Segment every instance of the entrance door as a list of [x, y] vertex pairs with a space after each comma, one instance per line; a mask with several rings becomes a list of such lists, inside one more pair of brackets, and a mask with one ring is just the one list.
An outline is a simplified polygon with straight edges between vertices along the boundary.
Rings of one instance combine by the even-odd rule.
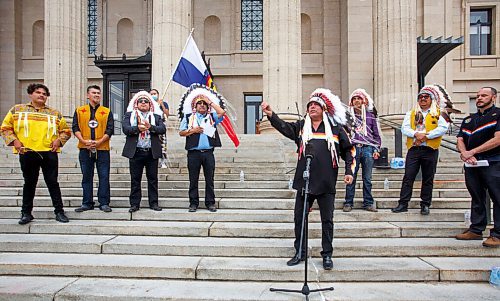
[[262, 94], [255, 94], [253, 95], [244, 95], [245, 105], [245, 134], [256, 134], [257, 124], [262, 117], [262, 111], [260, 105], [262, 101]]
[[151, 50], [148, 48], [145, 55], [134, 59], [128, 59], [124, 56], [120, 59], [115, 58], [111, 59], [107, 59], [102, 56], [96, 57], [94, 63], [102, 70], [103, 80], [103, 104], [111, 109], [114, 115], [115, 125], [115, 134], [122, 134], [122, 120], [130, 100], [134, 94], [141, 90], [149, 91], [151, 78], [151, 60], [152, 62]]
[[124, 80], [116, 80], [114, 81], [109, 81], [108, 86], [108, 94], [109, 106], [113, 114], [114, 120], [114, 134], [118, 135], [122, 133], [122, 121], [125, 109], [126, 109], [125, 98], [124, 100], [125, 93]]

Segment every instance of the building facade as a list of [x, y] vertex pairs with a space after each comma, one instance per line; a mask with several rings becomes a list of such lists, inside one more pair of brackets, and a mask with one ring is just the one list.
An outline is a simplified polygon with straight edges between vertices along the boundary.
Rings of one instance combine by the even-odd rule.
[[[353, 89], [362, 87], [372, 94], [380, 114], [402, 114], [414, 104], [417, 88], [417, 37], [464, 37], [464, 43], [440, 60], [426, 77], [426, 83], [441, 83], [448, 89], [457, 108], [466, 113], [473, 109], [473, 99], [477, 90], [486, 85], [500, 88], [500, 1], [452, 0], [399, 0], [137, 0], [0, 0], [0, 34], [3, 42], [0, 46], [0, 112], [3, 117], [12, 105], [27, 101], [25, 89], [32, 82], [45, 83], [51, 89], [50, 105], [59, 109], [67, 116], [71, 116], [75, 107], [85, 102], [85, 88], [91, 84], [103, 84], [101, 70], [94, 63], [95, 55], [109, 59], [136, 58], [143, 56], [149, 46], [152, 55], [151, 86], [162, 91], [166, 88], [191, 29], [200, 50], [205, 52], [219, 91], [229, 100], [238, 133], [253, 133], [260, 113], [258, 103], [265, 98], [278, 113], [302, 113], [308, 96], [316, 87], [327, 87], [346, 101]], [[173, 82], [168, 87], [165, 98], [173, 108], [177, 106], [184, 89]], [[107, 91], [126, 102], [129, 98], [116, 82]], [[120, 118], [122, 107], [116, 107], [116, 117]], [[108, 104], [113, 108], [115, 99]]]

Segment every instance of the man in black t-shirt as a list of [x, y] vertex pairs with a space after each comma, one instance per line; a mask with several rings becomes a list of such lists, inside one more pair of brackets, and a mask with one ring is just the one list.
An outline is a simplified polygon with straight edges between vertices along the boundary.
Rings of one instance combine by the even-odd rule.
[[500, 241], [500, 125], [500, 108], [496, 107], [497, 89], [490, 87], [483, 87], [478, 91], [476, 101], [477, 112], [463, 119], [457, 141], [457, 148], [460, 152], [460, 157], [465, 164], [465, 182], [472, 199], [471, 206], [471, 225], [465, 232], [455, 237], [460, 240], [482, 240], [482, 232], [486, 229], [487, 221], [486, 190], [489, 194], [493, 202], [493, 212], [494, 226], [490, 231], [490, 236], [482, 244], [486, 247], [500, 247]]

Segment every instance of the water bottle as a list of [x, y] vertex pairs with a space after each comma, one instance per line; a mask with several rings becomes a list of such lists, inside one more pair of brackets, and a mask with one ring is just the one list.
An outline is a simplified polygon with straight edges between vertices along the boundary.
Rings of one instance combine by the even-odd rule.
[[492, 286], [498, 289], [500, 289], [500, 266], [496, 266], [498, 267], [492, 267], [489, 281]]
[[293, 180], [291, 177], [288, 182], [288, 189], [291, 190], [293, 189]]
[[244, 182], [244, 173], [242, 169], [240, 172], [240, 182]]
[[471, 219], [469, 218], [471, 218], [470, 214], [471, 216], [471, 212], [470, 210], [466, 210], [464, 213], [464, 224], [466, 228], [469, 228], [471, 224]]
[[388, 178], [385, 178], [384, 183], [384, 190], [387, 190], [385, 191], [389, 190], [389, 182]]

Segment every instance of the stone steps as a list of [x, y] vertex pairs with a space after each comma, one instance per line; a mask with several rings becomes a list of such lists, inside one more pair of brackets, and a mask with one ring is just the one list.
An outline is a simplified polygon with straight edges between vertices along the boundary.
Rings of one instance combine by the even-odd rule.
[[[302, 283], [296, 282], [261, 282], [239, 281], [235, 282], [219, 281], [167, 280], [130, 279], [120, 278], [55, 277], [0, 276], [0, 300], [18, 301], [31, 300], [55, 300], [59, 301], [94, 300], [158, 301], [162, 300], [183, 301], [189, 296], [189, 300], [248, 301], [293, 301], [304, 300], [304, 296], [296, 293], [270, 292], [269, 288], [284, 288], [298, 290], [302, 289]], [[469, 301], [473, 300], [492, 301], [498, 300], [498, 290], [486, 283], [417, 282], [413, 283], [405, 282], [321, 282], [309, 281], [310, 289], [334, 287], [334, 291], [317, 292], [309, 294], [309, 300], [314, 301], [324, 300], [369, 301], [378, 300], [399, 301]]]
[[[230, 279], [237, 281], [295, 281], [300, 282], [303, 277], [303, 265], [289, 267], [283, 264], [286, 259], [280, 258], [253, 258], [199, 257], [124, 255], [92, 254], [90, 258], [77, 254], [47, 253], [0, 253], [0, 275], [64, 276], [95, 277], [108, 277], [161, 279], [221, 280]], [[344, 282], [360, 281], [367, 282], [378, 281], [421, 282], [454, 281], [487, 281], [490, 265], [500, 263], [500, 258], [472, 258], [463, 257], [447, 258], [425, 257], [412, 257], [358, 258], [345, 257], [334, 259], [334, 267], [332, 271], [324, 271], [321, 267], [322, 263], [320, 258], [309, 259], [308, 278], [323, 282]]]
[[[234, 180], [221, 180], [214, 180], [214, 186], [216, 190], [221, 189], [247, 189], [257, 187], [264, 189], [288, 189], [288, 180], [261, 181], [253, 180], [244, 181]], [[187, 178], [186, 179], [176, 180], [159, 180], [159, 189], [184, 188], [189, 188], [189, 182]], [[466, 189], [465, 182], [464, 180], [458, 181], [443, 181], [437, 180], [434, 184], [434, 189], [448, 188], [449, 189]], [[24, 181], [21, 179], [0, 180], [0, 187], [22, 187]], [[59, 181], [60, 188], [81, 188], [81, 180], [71, 179], [73, 180], [67, 180]], [[123, 180], [110, 180], [110, 186], [114, 188], [130, 188], [130, 179]], [[384, 179], [379, 179], [377, 180], [372, 180], [372, 189], [384, 189]], [[360, 181], [356, 181], [356, 189], [362, 189], [362, 182], [360, 177]], [[345, 185], [342, 180], [337, 182], [337, 186], [340, 190]], [[38, 182], [37, 187], [47, 187], [43, 180]], [[147, 182], [144, 176], [142, 183], [143, 188], [146, 188]], [[420, 187], [421, 182], [420, 181], [414, 184], [415, 189]], [[94, 183], [94, 187], [98, 187], [98, 182], [97, 179]], [[396, 182], [392, 184], [395, 186]]]
[[[128, 160], [121, 156], [124, 137], [112, 138], [111, 180], [113, 213], [105, 213], [99, 210], [77, 213], [72, 209], [81, 204], [81, 176], [75, 139], [70, 140], [60, 157], [59, 178], [69, 224], [55, 222], [51, 203], [42, 175], [39, 180], [34, 212], [35, 220], [27, 225], [18, 225], [23, 180], [17, 157], [6, 148], [0, 149], [0, 191], [0, 300], [127, 300], [304, 300], [300, 294], [276, 293], [268, 292], [270, 287], [302, 288], [303, 265], [288, 267], [285, 263], [293, 254], [293, 213], [295, 190], [288, 190], [288, 182], [295, 172], [296, 156], [293, 142], [278, 136], [244, 136], [239, 149], [235, 150], [227, 140], [222, 141], [225, 147], [215, 152], [217, 169], [215, 177], [217, 213], [211, 213], [204, 209], [202, 188], [200, 209], [195, 213], [187, 213], [188, 180], [183, 137], [173, 137], [169, 142], [169, 168], [159, 169], [160, 205], [165, 209], [159, 213], [148, 209], [144, 180], [142, 209], [132, 214], [128, 212], [129, 177]], [[408, 213], [395, 214], [388, 210], [396, 205], [404, 170], [375, 169], [373, 175], [373, 194], [380, 210], [376, 213], [358, 210], [362, 206], [361, 171], [358, 177], [354, 211], [347, 213], [337, 210], [334, 215], [334, 270], [323, 271], [320, 257], [321, 243], [319, 211], [316, 204], [310, 215], [310, 253], [309, 278], [313, 287], [335, 285], [335, 291], [310, 295], [312, 300], [498, 300], [498, 291], [481, 282], [487, 281], [491, 267], [500, 265], [500, 250], [483, 248], [480, 241], [459, 241], [452, 238], [464, 228], [464, 211], [470, 208], [470, 197], [465, 187], [462, 165], [455, 153], [443, 150], [440, 155], [430, 216], [422, 216], [419, 212], [419, 181], [415, 182], [413, 198]], [[335, 208], [342, 208], [345, 187], [340, 176], [337, 184]], [[383, 190], [386, 177], [390, 182], [390, 190]], [[245, 181], [239, 182], [240, 171], [244, 171]]]
[[[19, 226], [16, 219], [0, 219], [0, 233], [63, 234], [90, 235], [122, 235], [145, 236], [216, 237], [283, 238], [294, 238], [293, 223], [260, 223], [238, 222], [202, 222], [142, 221], [94, 220], [73, 220], [67, 224], [62, 224], [52, 220], [36, 220], [28, 225]], [[371, 238], [382, 237], [386, 238], [409, 237], [453, 237], [463, 231], [464, 224], [460, 222], [340, 222], [334, 224], [336, 238]], [[309, 227], [309, 237], [314, 238], [321, 238], [321, 224], [312, 222]]]
[[[0, 252], [35, 252], [58, 253], [113, 254], [146, 255], [177, 256], [190, 257], [194, 256], [223, 257], [246, 257], [250, 258], [273, 257], [289, 258], [294, 253], [291, 247], [293, 239], [287, 238], [202, 237], [146, 236], [104, 235], [30, 234], [0, 234]], [[480, 241], [459, 241], [452, 238], [382, 238], [334, 238], [334, 257], [418, 257], [422, 256], [431, 257], [495, 257], [499, 260], [500, 251], [496, 249], [482, 248]], [[309, 244], [313, 257], [319, 256], [321, 248], [321, 239], [310, 239]], [[491, 264], [500, 263], [496, 261]]]
[[[295, 190], [291, 190], [287, 188], [282, 189], [250, 188], [243, 189], [233, 188], [215, 190], [216, 196], [222, 198], [245, 198], [249, 196], [253, 198], [267, 198], [272, 199], [295, 198]], [[434, 188], [432, 194], [434, 198], [465, 198], [468, 194], [467, 189], [451, 188]], [[158, 193], [160, 197], [179, 198], [188, 197], [188, 188], [159, 188]], [[371, 194], [377, 198], [399, 197], [399, 190], [395, 188], [387, 190], [374, 188]], [[60, 188], [63, 197], [71, 197], [82, 196], [82, 189], [75, 187]], [[22, 195], [22, 187], [12, 188], [0, 187], [0, 196], [18, 196]], [[111, 187], [110, 191], [111, 198], [118, 197], [124, 197], [129, 196], [131, 190]], [[46, 189], [37, 189], [36, 196], [48, 196], [50, 192]], [[337, 189], [337, 194], [342, 197], [345, 193], [345, 189], [342, 186]], [[357, 189], [355, 193], [356, 198], [362, 198], [362, 189]], [[204, 195], [203, 183], [199, 190], [201, 199]], [[413, 188], [413, 194], [418, 195], [421, 191], [417, 188]], [[94, 195], [97, 195], [97, 188], [94, 188]], [[143, 195], [147, 195], [147, 191], [143, 191]]]
[[[148, 209], [142, 209], [131, 214], [126, 208], [116, 208], [110, 213], [105, 213], [99, 210], [94, 210], [78, 213], [71, 210], [66, 210], [66, 214], [70, 220], [126, 220], [149, 221], [182, 221], [205, 222], [224, 222], [287, 223], [293, 221], [293, 210], [272, 210], [264, 209], [258, 210], [224, 209], [220, 209], [215, 213], [213, 213], [201, 208], [195, 213], [190, 213], [185, 209], [169, 209], [159, 212]], [[463, 222], [464, 218], [464, 210], [458, 209], [433, 209], [430, 215], [423, 216], [419, 213], [420, 209], [411, 209], [407, 212], [401, 213], [393, 213], [388, 209], [383, 209], [376, 213], [362, 210], [355, 210], [347, 213], [340, 211], [334, 213], [334, 222]], [[54, 219], [53, 209], [49, 207], [35, 207], [33, 213], [35, 220]], [[0, 219], [18, 219], [20, 215], [20, 207], [3, 207], [0, 211]], [[311, 223], [320, 222], [319, 210], [313, 210], [310, 215], [309, 219]]]
[[[293, 210], [295, 202], [293, 198], [283, 199], [253, 199], [231, 198], [216, 198], [216, 207], [223, 209], [252, 209], [259, 210], [263, 208], [272, 209], [286, 209]], [[470, 209], [470, 198], [433, 198], [431, 209]], [[164, 208], [187, 208], [188, 204], [187, 198], [169, 198], [159, 197], [159, 205]], [[22, 205], [22, 196], [0, 196], [0, 207], [13, 207]], [[380, 198], [376, 199], [377, 208], [382, 209], [388, 209], [397, 207], [398, 197]], [[120, 197], [113, 197], [110, 204], [111, 208], [126, 208], [130, 207], [129, 198], [125, 196]], [[71, 197], [63, 197], [63, 203], [66, 208], [73, 207], [79, 207], [82, 201], [80, 196], [75, 196]], [[34, 202], [35, 207], [52, 207], [52, 202], [49, 196], [37, 196]], [[334, 205], [337, 210], [342, 209], [344, 202], [343, 195], [338, 195]], [[412, 198], [409, 204], [409, 208], [420, 208], [420, 198]], [[358, 209], [362, 208], [362, 198], [358, 197], [354, 199], [354, 209]], [[141, 207], [148, 208], [148, 199], [144, 196], [141, 202]], [[317, 202], [315, 202], [312, 208], [318, 208]], [[97, 197], [94, 201], [98, 207]], [[203, 207], [203, 203], [199, 206]]]

